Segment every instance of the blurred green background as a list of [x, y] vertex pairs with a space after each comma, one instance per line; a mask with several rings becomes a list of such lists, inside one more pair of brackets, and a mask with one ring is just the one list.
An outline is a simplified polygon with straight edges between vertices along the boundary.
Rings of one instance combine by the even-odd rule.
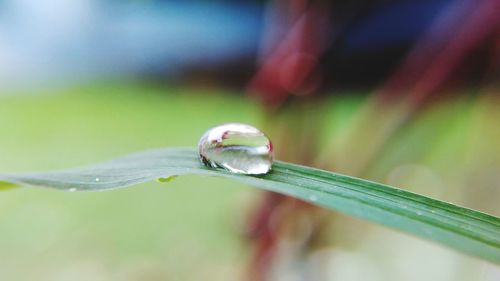
[[[44, 171], [86, 165], [134, 152], [160, 147], [195, 146], [206, 129], [227, 122], [249, 123], [263, 130], [273, 140], [277, 159], [313, 166], [384, 183], [499, 216], [500, 212], [500, 95], [499, 2], [495, 0], [390, 0], [334, 1], [240, 0], [236, 1], [108, 0], [0, 0], [0, 172]], [[112, 280], [225, 280], [278, 281], [331, 280], [337, 281], [500, 280], [500, 268], [433, 243], [346, 216], [218, 178], [184, 176], [167, 183], [153, 182], [119, 190], [95, 193], [68, 193], [49, 189], [19, 188], [0, 192], [0, 280], [39, 281]], [[253, 233], [252, 214], [263, 214]]]
[[[0, 269], [2, 280], [204, 280], [208, 276], [214, 280], [237, 280], [242, 278], [250, 249], [242, 234], [248, 213], [259, 197], [260, 192], [237, 183], [221, 179], [185, 175], [167, 183], [154, 182], [106, 192], [88, 193], [68, 193], [47, 189], [19, 188], [2, 192], [0, 198]], [[160, 147], [179, 146], [194, 146], [206, 128], [229, 121], [259, 124], [261, 116], [258, 106], [227, 91], [183, 87], [179, 88], [145, 82], [107, 82], [63, 88], [49, 93], [20, 92], [0, 96], [0, 126], [3, 132], [0, 138], [0, 170], [5, 172], [50, 170], [93, 163], [131, 152]], [[482, 138], [466, 137], [463, 132], [496, 125], [487, 110], [480, 102], [458, 100], [438, 106], [422, 115], [394, 140], [391, 150], [383, 154], [372, 173], [371, 178], [441, 199], [498, 214], [497, 194], [494, 183], [486, 184], [471, 197], [466, 184], [475, 161], [485, 161], [485, 157], [477, 158], [484, 146]], [[471, 280], [478, 276], [484, 280], [494, 280], [492, 265], [431, 243], [375, 225], [333, 213], [334, 219], [327, 233], [334, 248], [321, 248], [307, 260], [334, 280], [364, 280], [366, 274], [373, 276], [368, 280], [421, 280], [432, 277], [441, 280]], [[328, 101], [325, 116], [330, 131], [324, 137], [322, 149], [338, 149], [356, 113], [365, 101], [357, 96]], [[466, 164], [462, 176], [455, 168], [461, 166], [458, 160]], [[455, 162], [451, 170], [449, 159]], [[405, 152], [405, 157], [395, 157]]]
[[[0, 275], [2, 280], [166, 280], [200, 280], [208, 275], [215, 280], [230, 280], [241, 267], [244, 259], [243, 244], [237, 234], [255, 192], [236, 183], [214, 178], [204, 178], [192, 176], [179, 178], [167, 184], [154, 182], [110, 192], [73, 194], [48, 189], [22, 188], [3, 192], [0, 197]], [[59, 90], [48, 94], [25, 92], [10, 96], [0, 96], [0, 126], [3, 132], [0, 138], [0, 171], [35, 171], [64, 168], [97, 162], [135, 151], [166, 146], [196, 146], [200, 136], [209, 127], [229, 120], [250, 123], [257, 122], [257, 107], [222, 91], [176, 89], [130, 82], [90, 85]]]

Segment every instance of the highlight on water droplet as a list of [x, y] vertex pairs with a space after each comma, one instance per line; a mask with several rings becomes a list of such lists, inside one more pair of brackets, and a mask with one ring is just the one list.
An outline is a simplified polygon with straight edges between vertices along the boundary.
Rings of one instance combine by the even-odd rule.
[[177, 179], [177, 175], [172, 175], [174, 176], [162, 177], [158, 178], [157, 181], [161, 183], [166, 183], [171, 181], [175, 179], [176, 177]]
[[198, 144], [200, 161], [207, 166], [214, 168], [221, 168], [234, 173], [253, 175], [266, 174], [271, 170], [273, 159], [273, 149], [271, 141], [266, 135], [256, 128], [249, 125], [238, 123], [229, 123], [209, 129], [201, 138]]
[[95, 182], [99, 182], [100, 180], [100, 178], [96, 177], [95, 180]]

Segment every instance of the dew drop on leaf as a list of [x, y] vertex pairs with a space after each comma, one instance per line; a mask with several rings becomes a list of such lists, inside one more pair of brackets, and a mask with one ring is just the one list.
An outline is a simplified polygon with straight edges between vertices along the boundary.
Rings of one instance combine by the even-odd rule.
[[163, 177], [158, 178], [157, 181], [161, 183], [165, 183], [169, 182], [173, 180], [178, 176], [174, 175], [173, 176]]
[[272, 143], [266, 135], [256, 128], [249, 125], [237, 123], [229, 123], [209, 129], [201, 138], [199, 142], [199, 155], [200, 159], [206, 166], [214, 168], [221, 168], [234, 173], [253, 175], [264, 174], [268, 173], [271, 169], [273, 158], [273, 152]]

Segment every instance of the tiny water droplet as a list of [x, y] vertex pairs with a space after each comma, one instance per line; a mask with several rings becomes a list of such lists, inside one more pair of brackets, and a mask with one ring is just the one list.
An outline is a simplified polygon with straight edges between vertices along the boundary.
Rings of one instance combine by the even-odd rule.
[[172, 175], [174, 176], [162, 177], [158, 178], [157, 181], [161, 183], [166, 183], [171, 181], [175, 179], [176, 178], [178, 177], [176, 175]]
[[310, 195], [309, 198], [310, 201], [315, 202], [318, 200], [317, 196], [315, 195]]
[[95, 179], [95, 182], [99, 182], [100, 180], [97, 176]]
[[423, 214], [423, 212], [421, 211], [417, 211], [417, 215], [419, 215], [419, 216]]
[[68, 189], [69, 192], [73, 192], [77, 191], [77, 188], [72, 188]]
[[209, 129], [201, 138], [198, 145], [200, 160], [207, 166], [214, 168], [222, 168], [234, 173], [249, 174], [257, 175], [258, 174], [265, 174], [269, 172], [271, 168], [273, 159], [273, 150], [272, 143], [266, 135], [256, 128], [249, 125], [237, 123], [229, 123]]

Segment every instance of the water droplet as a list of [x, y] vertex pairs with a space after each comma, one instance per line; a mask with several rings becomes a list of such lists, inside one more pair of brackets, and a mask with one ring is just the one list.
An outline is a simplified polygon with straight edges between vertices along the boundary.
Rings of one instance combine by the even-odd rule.
[[315, 195], [310, 195], [309, 198], [310, 201], [315, 202], [318, 200], [317, 196]]
[[163, 177], [158, 178], [157, 181], [161, 183], [165, 183], [169, 182], [173, 180], [178, 176], [174, 175], [173, 176]]
[[72, 188], [68, 189], [69, 192], [73, 192], [77, 191], [77, 188]]
[[99, 178], [95, 178], [95, 182], [99, 182], [101, 180]]
[[222, 168], [234, 173], [249, 174], [266, 174], [271, 169], [273, 158], [273, 151], [272, 144], [268, 137], [259, 130], [251, 126], [237, 123], [229, 123], [208, 130], [201, 138], [199, 142], [199, 152], [200, 160], [207, 166], [214, 168]]

